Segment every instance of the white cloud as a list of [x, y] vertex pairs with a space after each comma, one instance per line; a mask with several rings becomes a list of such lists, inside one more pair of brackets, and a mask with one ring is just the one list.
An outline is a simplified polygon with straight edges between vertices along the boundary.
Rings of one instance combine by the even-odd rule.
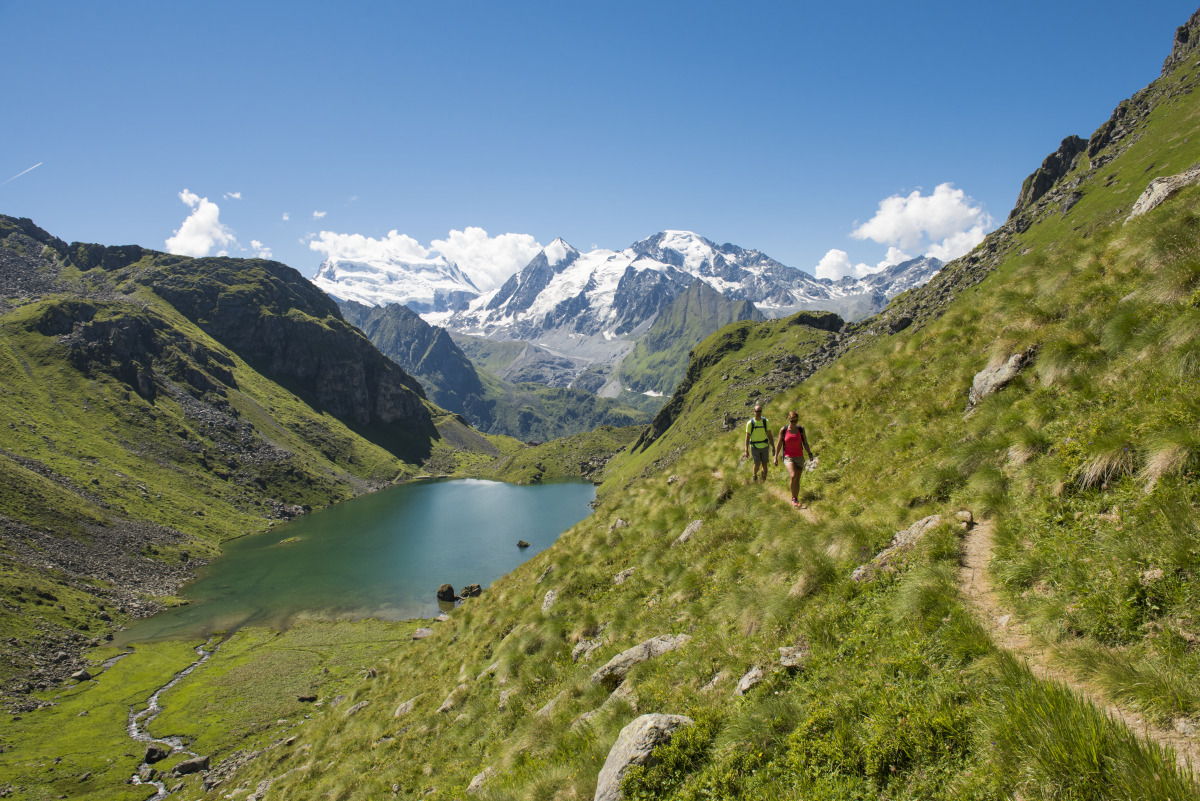
[[282, 214], [282, 221], [289, 221], [290, 219], [290, 215], [287, 211]]
[[224, 199], [235, 199], [239, 200], [243, 197], [241, 191], [237, 192], [225, 193], [223, 196]]
[[541, 251], [542, 247], [532, 235], [511, 233], [490, 237], [485, 230], [479, 227], [466, 227], [463, 231], [451, 230], [445, 239], [432, 241], [431, 246], [452, 262], [456, 263], [472, 280], [481, 291], [485, 292], [500, 285], [510, 276], [524, 267]]
[[987, 233], [986, 226], [981, 224], [964, 231], [959, 232], [932, 246], [927, 250], [927, 254], [943, 261], [950, 261], [968, 253], [984, 239]]
[[878, 263], [875, 271], [879, 271], [891, 266], [910, 260], [914, 258], [897, 247], [891, 246], [883, 259]]
[[864, 263], [853, 264], [847, 252], [839, 249], [830, 249], [815, 267], [814, 274], [817, 278], [829, 278], [835, 280], [848, 275], [858, 278], [877, 270]]
[[481, 291], [485, 292], [500, 285], [510, 276], [524, 267], [543, 248], [532, 235], [511, 233], [490, 237], [483, 228], [468, 227], [463, 230], [451, 230], [445, 239], [434, 239], [427, 248], [413, 237], [391, 230], [386, 237], [376, 239], [358, 234], [343, 234], [322, 230], [318, 236], [309, 235], [308, 245], [313, 250], [323, 253], [327, 259], [354, 261], [394, 261], [411, 263], [430, 262], [443, 258], [458, 265]]
[[256, 257], [265, 259], [269, 259], [273, 258], [272, 252], [271, 248], [264, 246], [259, 240], [251, 240], [251, 248], [256, 251]]
[[313, 211], [312, 214], [313, 219], [322, 219], [327, 215], [327, 211]]
[[951, 183], [942, 183], [935, 188], [932, 194], [924, 197], [918, 189], [906, 196], [894, 195], [881, 201], [876, 213], [870, 220], [854, 229], [850, 236], [862, 240], [870, 240], [907, 251], [918, 251], [944, 259], [955, 258], [967, 252], [982, 239], [985, 231], [994, 225], [994, 219], [960, 189], [955, 189]]
[[308, 245], [312, 250], [324, 253], [327, 259], [352, 261], [393, 260], [411, 262], [429, 261], [431, 254], [430, 250], [420, 245], [418, 241], [404, 234], [400, 234], [395, 230], [391, 230], [385, 238], [377, 239], [357, 234], [341, 234], [329, 231], [321, 231], [318, 236], [309, 235]]
[[[180, 199], [193, 210], [171, 237], [166, 240], [166, 246], [169, 253], [197, 257], [207, 256], [215, 246], [237, 244], [233, 231], [219, 221], [219, 208], [216, 204], [185, 189], [179, 195]], [[227, 251], [221, 250], [217, 255], [227, 255]]]

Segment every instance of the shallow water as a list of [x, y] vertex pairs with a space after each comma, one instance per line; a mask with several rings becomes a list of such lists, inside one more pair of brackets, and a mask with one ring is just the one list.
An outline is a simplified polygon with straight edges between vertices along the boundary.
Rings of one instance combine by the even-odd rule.
[[[202, 570], [200, 577], [181, 593], [191, 604], [162, 612], [118, 634], [117, 644], [170, 637], [206, 637], [214, 631], [230, 631], [248, 625], [284, 628], [297, 619], [357, 619], [372, 617], [396, 620], [437, 615], [436, 589], [445, 582], [459, 589], [474, 582], [486, 586], [553, 543], [562, 532], [589, 515], [596, 490], [588, 482], [522, 486], [471, 479], [403, 485], [344, 502], [264, 533], [228, 542], [223, 556]], [[520, 550], [515, 544], [523, 538], [531, 547]]]

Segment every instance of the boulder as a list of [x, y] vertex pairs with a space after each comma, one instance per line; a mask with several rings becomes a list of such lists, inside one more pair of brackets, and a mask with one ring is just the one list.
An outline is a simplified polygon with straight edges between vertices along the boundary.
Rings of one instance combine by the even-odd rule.
[[148, 764], [153, 764], [166, 758], [171, 753], [171, 749], [156, 743], [151, 743], [146, 749], [143, 761]]
[[977, 373], [974, 377], [968, 398], [968, 410], [972, 409], [982, 400], [998, 391], [1014, 379], [1019, 373], [1032, 359], [1036, 349], [1031, 347], [1022, 352], [1012, 354], [1003, 364], [987, 368]]
[[1134, 205], [1128, 217], [1126, 222], [1155, 208], [1183, 188], [1200, 183], [1200, 163], [1181, 173], [1173, 176], [1157, 178], [1152, 180]]
[[581, 660], [585, 660], [597, 649], [603, 644], [603, 637], [596, 637], [589, 639], [582, 639], [573, 647], [571, 656], [573, 661], [577, 662]]
[[420, 695], [413, 697], [399, 705], [394, 713], [394, 717], [401, 717], [412, 712], [416, 701], [422, 696]]
[[441, 585], [437, 591], [437, 600], [444, 602], [452, 602], [458, 600], [458, 598], [452, 585], [447, 583]]
[[700, 531], [703, 525], [703, 520], [695, 520], [689, 524], [675, 542], [675, 544], [683, 544], [687, 542], [696, 534]]
[[530, 547], [530, 543], [522, 539], [518, 540], [517, 547], [523, 549]]
[[622, 584], [635, 573], [635, 568], [628, 568], [623, 570], [614, 576], [613, 583], [617, 585]]
[[481, 585], [477, 584], [471, 584], [464, 587], [461, 592], [461, 598], [479, 597], [482, 593]]
[[546, 592], [541, 609], [543, 613], [548, 612], [552, 607], [558, 596], [558, 590], [552, 589]]
[[751, 689], [763, 681], [765, 675], [762, 668], [755, 666], [748, 671], [741, 679], [735, 689], [735, 696], [743, 696]]
[[940, 515], [933, 515], [916, 522], [907, 529], [896, 533], [888, 547], [875, 556], [871, 561], [856, 568], [851, 575], [851, 579], [856, 582], [868, 581], [873, 579], [880, 570], [888, 566], [891, 558], [909, 549], [922, 539], [931, 529], [940, 524], [942, 519]]
[[473, 795], [479, 792], [483, 787], [486, 781], [495, 774], [495, 768], [489, 766], [473, 777], [466, 790], [467, 795]]
[[175, 766], [173, 773], [178, 776], [187, 775], [204, 771], [209, 769], [210, 759], [207, 755], [182, 761]]
[[804, 668], [807, 662], [809, 654], [809, 649], [806, 643], [802, 643], [797, 645], [779, 647], [780, 659], [780, 665], [786, 668], [800, 669]]
[[426, 627], [420, 627], [412, 635], [412, 640], [421, 640], [433, 634], [433, 629]]
[[662, 635], [648, 640], [615, 656], [591, 676], [591, 681], [612, 688], [621, 683], [632, 668], [650, 659], [680, 648], [691, 639], [690, 635], [680, 634], [678, 635]]
[[695, 722], [686, 716], [662, 714], [646, 714], [635, 719], [622, 729], [610, 751], [598, 777], [594, 801], [618, 801], [622, 798], [621, 783], [630, 766], [647, 764], [655, 747], [670, 741], [676, 731], [682, 727], [691, 725]]
[[712, 677], [712, 678], [700, 691], [703, 693], [709, 693], [716, 689], [717, 686], [729, 677], [729, 672], [722, 670]]
[[437, 710], [438, 713], [446, 713], [454, 708], [470, 688], [465, 683], [457, 686], [447, 697], [441, 706]]
[[82, 669], [71, 674], [71, 679], [80, 682], [88, 680], [92, 678], [91, 674], [86, 669]]
[[362, 701], [355, 704], [346, 710], [344, 714], [345, 717], [349, 717], [357, 713], [368, 706], [370, 702], [368, 701]]

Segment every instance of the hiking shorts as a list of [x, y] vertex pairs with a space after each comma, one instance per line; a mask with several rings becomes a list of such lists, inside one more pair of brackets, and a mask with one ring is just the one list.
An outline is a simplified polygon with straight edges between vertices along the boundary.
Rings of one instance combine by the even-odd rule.
[[770, 451], [770, 447], [765, 447], [759, 448], [752, 445], [750, 449], [753, 464], [757, 465], [761, 464], [765, 468], [768, 464]]

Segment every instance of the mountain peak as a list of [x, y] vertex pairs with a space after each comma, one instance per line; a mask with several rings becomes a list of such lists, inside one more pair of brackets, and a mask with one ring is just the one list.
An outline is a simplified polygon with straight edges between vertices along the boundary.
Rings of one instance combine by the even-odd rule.
[[543, 248], [543, 253], [549, 266], [553, 267], [573, 256], [578, 257], [579, 251], [560, 237], [554, 239], [551, 243]]

